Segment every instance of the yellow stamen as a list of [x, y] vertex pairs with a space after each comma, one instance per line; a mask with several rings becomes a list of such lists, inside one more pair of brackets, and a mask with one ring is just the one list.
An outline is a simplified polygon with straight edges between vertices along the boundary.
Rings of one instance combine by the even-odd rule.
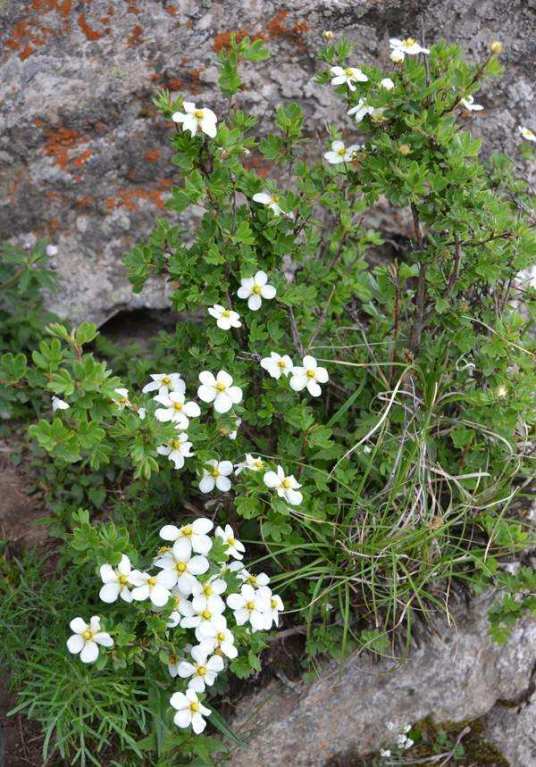
[[292, 480], [291, 482], [290, 478], [284, 478], [281, 484], [284, 489], [290, 489], [292, 486]]
[[128, 576], [124, 575], [119, 575], [118, 580], [120, 586], [124, 586], [128, 584]]
[[409, 48], [415, 45], [416, 44], [416, 40], [413, 38], [410, 37], [404, 40], [403, 41], [403, 47], [408, 48]]
[[216, 637], [219, 642], [223, 642], [225, 639], [225, 634], [222, 632], [218, 632], [217, 636]]
[[226, 541], [228, 545], [233, 547], [236, 543], [236, 539], [232, 536], [229, 536]]
[[260, 295], [262, 290], [262, 286], [255, 284], [252, 289], [252, 292], [257, 295]]
[[183, 404], [179, 402], [174, 402], [173, 405], [173, 409], [180, 412], [183, 408]]
[[201, 617], [205, 620], [210, 620], [211, 616], [212, 616], [211, 612], [207, 609], [206, 609], [201, 613]]
[[255, 608], [255, 603], [252, 601], [248, 601], [246, 604], [246, 609], [250, 611], [253, 611]]
[[206, 673], [207, 670], [205, 666], [198, 666], [196, 670], [196, 674], [201, 677], [203, 677]]
[[181, 532], [182, 536], [187, 537], [189, 537], [193, 535], [193, 530], [192, 526], [188, 525], [185, 526], [181, 528]]
[[204, 115], [204, 109], [198, 109], [194, 111], [194, 115], [196, 119], [200, 120], [203, 119]]
[[211, 476], [215, 478], [219, 477], [220, 476], [220, 472], [218, 468], [217, 467], [213, 467], [210, 471]]
[[176, 570], [180, 573], [182, 573], [186, 571], [186, 564], [183, 562], [181, 561], [176, 563]]
[[222, 311], [222, 317], [226, 317], [227, 318], [231, 316], [231, 311], [226, 309]]
[[206, 597], [210, 596], [214, 593], [212, 585], [208, 583], [203, 586], [203, 592]]
[[82, 635], [85, 640], [87, 641], [91, 640], [93, 636], [93, 632], [89, 629], [86, 629], [83, 633]]
[[154, 586], [157, 584], [157, 580], [156, 577], [150, 577], [149, 579], [148, 577], [147, 584], [149, 586]]
[[221, 392], [225, 391], [227, 387], [226, 386], [224, 383], [218, 382], [215, 387], [217, 391]]
[[192, 702], [189, 707], [191, 711], [195, 713], [199, 711], [199, 704], [196, 702]]
[[315, 370], [310, 369], [306, 371], [306, 376], [311, 379], [313, 379], [316, 377], [316, 373]]

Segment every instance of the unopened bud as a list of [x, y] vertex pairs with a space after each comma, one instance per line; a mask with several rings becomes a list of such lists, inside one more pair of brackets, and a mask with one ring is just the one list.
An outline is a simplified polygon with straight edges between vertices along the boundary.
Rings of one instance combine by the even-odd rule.
[[504, 50], [504, 47], [502, 42], [498, 41], [493, 41], [490, 45], [490, 52], [496, 55], [500, 55]]
[[404, 156], [406, 156], [410, 154], [412, 150], [411, 149], [410, 145], [406, 144], [401, 144], [399, 147], [399, 152]]
[[325, 30], [322, 34], [324, 40], [328, 42], [333, 40], [335, 36], [333, 32], [329, 30]]
[[501, 399], [506, 397], [508, 393], [507, 387], [504, 385], [499, 385], [496, 390], [496, 396]]

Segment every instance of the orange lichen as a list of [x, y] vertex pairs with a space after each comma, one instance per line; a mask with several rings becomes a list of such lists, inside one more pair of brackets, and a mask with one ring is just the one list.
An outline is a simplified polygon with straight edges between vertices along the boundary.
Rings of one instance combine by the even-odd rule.
[[172, 184], [172, 179], [163, 179], [156, 189], [148, 189], [145, 187], [130, 187], [118, 190], [116, 197], [109, 197], [105, 199], [106, 208], [111, 211], [118, 207], [123, 207], [132, 212], [139, 210], [141, 201], [148, 202], [162, 211], [165, 207], [165, 202], [163, 198], [163, 194]]
[[169, 5], [165, 7], [165, 11], [171, 16], [176, 16], [177, 14], [177, 9], [176, 7], [172, 5]]
[[243, 160], [243, 164], [246, 169], [254, 171], [262, 178], [267, 177], [273, 169], [273, 164], [261, 155], [256, 153], [252, 153]]
[[142, 41], [143, 32], [143, 28], [138, 24], [132, 28], [126, 44], [130, 47], [133, 47], [140, 44]]
[[213, 46], [214, 51], [219, 52], [223, 49], [229, 49], [231, 44], [231, 40], [234, 34], [237, 42], [239, 42], [243, 39], [248, 36], [248, 32], [243, 29], [233, 31], [229, 31], [218, 33], [214, 39]]
[[161, 154], [161, 150], [158, 148], [153, 148], [146, 151], [144, 155], [145, 161], [153, 163], [157, 162], [160, 158]]
[[37, 50], [30, 45], [27, 45], [19, 54], [19, 58], [24, 61], [25, 60], [30, 57]]
[[72, 160], [73, 164], [77, 167], [81, 167], [86, 164], [88, 160], [92, 157], [92, 152], [90, 149], [86, 149], [80, 154]]
[[95, 204], [95, 198], [89, 195], [83, 195], [75, 200], [75, 206], [80, 209], [87, 209], [92, 208]]
[[85, 14], [81, 13], [78, 17], [78, 24], [81, 30], [86, 37], [90, 41], [96, 41], [100, 39], [105, 35], [105, 31], [99, 31], [91, 27], [87, 21]]
[[281, 37], [285, 37], [301, 47], [304, 45], [301, 37], [305, 32], [309, 30], [309, 25], [305, 20], [297, 21], [292, 27], [286, 26], [285, 22], [289, 14], [288, 10], [279, 10], [276, 14], [267, 24], [267, 29], [268, 35], [272, 38]]
[[48, 134], [44, 150], [46, 155], [53, 158], [56, 163], [61, 169], [65, 170], [69, 162], [69, 152], [80, 142], [81, 136], [77, 131], [63, 127], [52, 131]]

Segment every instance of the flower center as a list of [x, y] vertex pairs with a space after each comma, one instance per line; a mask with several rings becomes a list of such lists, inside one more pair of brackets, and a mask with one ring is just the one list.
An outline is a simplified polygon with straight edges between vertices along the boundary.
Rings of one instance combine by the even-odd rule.
[[197, 702], [194, 702], [190, 703], [190, 710], [194, 713], [198, 712], [199, 710], [199, 705]]
[[346, 148], [343, 146], [337, 150], [337, 154], [342, 157], [343, 156], [346, 154]]
[[183, 408], [183, 404], [179, 402], [174, 402], [173, 405], [173, 409], [176, 411], [181, 411]]
[[403, 41], [403, 47], [408, 48], [409, 48], [415, 45], [416, 44], [416, 40], [413, 38], [409, 37]]
[[219, 642], [223, 642], [225, 639], [225, 634], [222, 632], [218, 632], [216, 638]]
[[262, 290], [262, 286], [255, 284], [252, 289], [252, 292], [257, 295], [260, 295]]
[[351, 77], [353, 76], [354, 72], [353, 68], [349, 67], [345, 69], [345, 75], [350, 78]]
[[84, 640], [88, 641], [92, 639], [93, 635], [93, 633], [90, 629], [86, 629], [83, 633], [82, 635], [84, 639]]
[[316, 374], [315, 370], [310, 369], [306, 371], [306, 376], [311, 379], [314, 379], [316, 375]]
[[227, 544], [230, 546], [234, 546], [236, 543], [236, 539], [232, 535], [227, 538]]
[[220, 476], [220, 472], [218, 468], [216, 467], [215, 467], [210, 470], [210, 472], [211, 476], [215, 478], [219, 477]]
[[196, 119], [200, 120], [203, 119], [204, 115], [204, 109], [198, 109], [194, 111], [194, 115]]
[[260, 459], [256, 459], [254, 462], [255, 467], [259, 469], [263, 467], [263, 461]]
[[207, 670], [205, 666], [198, 666], [196, 670], [197, 675], [201, 677], [205, 676]]
[[174, 439], [169, 442], [169, 446], [174, 450], [176, 450], [180, 449], [181, 444], [179, 440]]
[[255, 575], [250, 575], [247, 579], [247, 583], [248, 583], [253, 586], [256, 585], [257, 579]]
[[254, 601], [250, 601], [246, 602], [246, 608], [248, 611], [252, 611], [255, 609], [255, 605]]
[[193, 534], [193, 530], [191, 526], [187, 525], [188, 526], [184, 526], [181, 530], [181, 534], [185, 537], [191, 537]]
[[159, 548], [158, 553], [160, 554], [164, 554], [170, 551], [171, 549], [171, 547], [167, 546], [163, 546]]
[[156, 577], [149, 577], [147, 581], [147, 585], [152, 587], [156, 585], [157, 584], [157, 580]]
[[211, 585], [209, 584], [205, 584], [203, 587], [203, 592], [207, 597], [212, 595], [213, 593], [213, 589]]
[[291, 482], [290, 478], [284, 478], [281, 484], [284, 489], [290, 489], [292, 486], [292, 480]]
[[226, 309], [222, 311], [222, 317], [226, 317], [227, 318], [231, 316], [231, 311], [227, 309]]
[[161, 382], [162, 384], [167, 385], [171, 383], [171, 380], [169, 376], [166, 375], [162, 377]]
[[222, 392], [226, 390], [226, 384], [222, 383], [223, 382], [218, 382], [215, 387], [217, 391]]
[[176, 570], [180, 573], [182, 573], [186, 571], [186, 565], [184, 562], [180, 561], [181, 562], [177, 562], [176, 566]]
[[201, 613], [201, 617], [205, 620], [210, 620], [211, 616], [212, 618], [212, 613], [207, 609], [206, 609]]
[[[278, 367], [281, 369], [287, 368], [286, 367], [286, 362], [282, 359], [280, 359], [277, 363]], [[344, 154], [344, 149], [343, 152]]]
[[123, 586], [127, 585], [128, 581], [128, 577], [125, 575], [119, 575], [118, 580], [119, 584], [122, 586]]

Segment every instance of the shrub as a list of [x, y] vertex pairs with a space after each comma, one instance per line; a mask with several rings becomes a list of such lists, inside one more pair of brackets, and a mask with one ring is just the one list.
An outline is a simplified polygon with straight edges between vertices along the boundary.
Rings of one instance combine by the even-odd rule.
[[[149, 277], [163, 276], [171, 286], [170, 305], [184, 315], [173, 334], [161, 334], [144, 360], [121, 359], [122, 378], [113, 375], [113, 365], [83, 348], [96, 339], [97, 329], [86, 323], [74, 331], [55, 323], [33, 354], [31, 371], [10, 376], [58, 398], [55, 413], [29, 428], [33, 438], [66, 476], [89, 478], [91, 501], [113, 520], [95, 524], [67, 500], [56, 515], [54, 530], [68, 539], [67, 557], [87, 579], [104, 562], [116, 566], [131, 546], [148, 561], [159, 524], [209, 517], [254, 544], [258, 567], [267, 568], [306, 637], [308, 658], [362, 646], [382, 653], [401, 639], [410, 642], [414, 624], [449, 606], [449, 595], [461, 587], [479, 589], [495, 582], [502, 557], [528, 547], [529, 535], [515, 507], [531, 477], [531, 437], [534, 425], [534, 290], [524, 289], [522, 308], [516, 276], [535, 261], [530, 195], [506, 156], [480, 157], [480, 141], [464, 128], [472, 114], [479, 120], [474, 96], [484, 78], [500, 74], [497, 44], [478, 65], [465, 63], [457, 46], [438, 43], [428, 52], [413, 41], [392, 44], [392, 72], [357, 67], [345, 40], [324, 48], [318, 86], [334, 88], [361, 139], [347, 146], [339, 127], [329, 126], [329, 147], [322, 148], [296, 103], [278, 107], [273, 132], [257, 135], [258, 120], [233, 105], [243, 61], [262, 60], [268, 55], [261, 42], [243, 38], [221, 52], [220, 85], [229, 107], [217, 113], [161, 91], [154, 103], [177, 126], [171, 142], [182, 181], [171, 191], [169, 207], [177, 216], [158, 221], [152, 235], [125, 258], [133, 288], [139, 292]], [[137, 686], [139, 713], [113, 707], [121, 747], [136, 751], [135, 737], [148, 732], [145, 746], [188, 749], [170, 730], [166, 667], [171, 645], [181, 651], [185, 632], [168, 633], [164, 616], [134, 612], [135, 626], [118, 607], [117, 621], [105, 624], [115, 643], [94, 672], [97, 686], [109, 675], [115, 684]], [[386, 203], [407, 221], [405, 233], [388, 243], [376, 223], [378, 205]], [[238, 631], [247, 655], [233, 669], [242, 676], [259, 668], [257, 634]], [[32, 681], [33, 713], [49, 726], [39, 679]], [[193, 206], [197, 217], [182, 225], [180, 215]], [[270, 181], [255, 169], [269, 164], [275, 175]], [[215, 550], [214, 568], [222, 564], [224, 546]], [[89, 759], [88, 746], [81, 744], [75, 758]], [[95, 585], [84, 615], [96, 608]], [[89, 731], [88, 740], [101, 743], [101, 731]], [[138, 662], [144, 665], [143, 691], [136, 671]], [[494, 616], [501, 635], [509, 620]], [[150, 712], [155, 722], [152, 731], [143, 717]], [[62, 668], [77, 663], [62, 656]]]

